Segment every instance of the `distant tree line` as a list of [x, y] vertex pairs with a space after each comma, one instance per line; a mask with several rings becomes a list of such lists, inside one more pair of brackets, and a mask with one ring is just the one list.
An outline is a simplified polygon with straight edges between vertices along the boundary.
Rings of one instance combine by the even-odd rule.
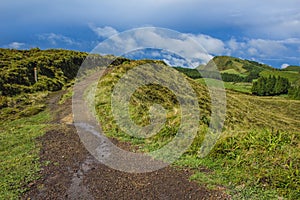
[[286, 78], [285, 78], [278, 76], [279, 77], [271, 76], [267, 77], [269, 78], [264, 77], [260, 77], [257, 81], [253, 82], [252, 90], [252, 94], [254, 94], [260, 96], [270, 96], [283, 94], [287, 94], [291, 86], [289, 80]]
[[176, 69], [178, 71], [183, 73], [189, 77], [193, 79], [195, 79], [202, 78], [202, 77], [198, 70], [197, 69], [193, 69], [180, 67], [174, 67], [174, 69]]
[[221, 76], [222, 76], [222, 80], [225, 82], [250, 82], [250, 83], [255, 79], [259, 78], [260, 76], [259, 77], [259, 72], [253, 71], [251, 71], [248, 75], [244, 77], [236, 74], [222, 73]]

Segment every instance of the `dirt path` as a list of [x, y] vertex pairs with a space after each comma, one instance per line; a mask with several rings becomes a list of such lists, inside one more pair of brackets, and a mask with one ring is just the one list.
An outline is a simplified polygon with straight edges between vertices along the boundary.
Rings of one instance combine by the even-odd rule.
[[[187, 170], [181, 170], [171, 167], [167, 167], [157, 171], [149, 173], [136, 174], [123, 172], [114, 170], [100, 163], [94, 158], [89, 153], [82, 144], [72, 123], [71, 115], [72, 111], [71, 106], [72, 100], [67, 100], [62, 106], [58, 104], [62, 91], [51, 96], [48, 103], [54, 118], [53, 122], [54, 128], [48, 131], [43, 137], [39, 138], [41, 146], [41, 152], [40, 152], [42, 167], [40, 174], [41, 178], [35, 182], [30, 184], [31, 188], [23, 197], [23, 199], [165, 199], [230, 199], [220, 191], [210, 191], [194, 182], [190, 182], [188, 179], [191, 173]], [[128, 144], [119, 143], [118, 146], [128, 146]]]

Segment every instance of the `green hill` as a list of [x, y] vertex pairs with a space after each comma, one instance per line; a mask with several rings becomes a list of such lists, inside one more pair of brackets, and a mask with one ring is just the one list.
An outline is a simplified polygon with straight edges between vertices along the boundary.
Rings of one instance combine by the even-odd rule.
[[[79, 67], [87, 55], [86, 53], [64, 50], [47, 50], [43, 51], [38, 49], [24, 50], [18, 50], [0, 49], [1, 61], [0, 66], [1, 70], [0, 77], [0, 93], [5, 96], [13, 96], [22, 93], [28, 93], [46, 90], [53, 91], [60, 90], [63, 86], [66, 83], [75, 77]], [[35, 82], [34, 75], [34, 68], [37, 68], [38, 78], [38, 82]]]
[[[50, 92], [61, 90], [65, 86], [70, 85], [76, 76], [79, 68], [89, 53], [66, 50], [58, 49], [41, 50], [37, 48], [27, 50], [0, 49], [0, 116], [0, 120], [14, 118], [12, 117], [28, 116], [38, 112], [44, 108], [44, 104], [42, 102], [48, 94]], [[95, 66], [118, 65], [128, 59], [120, 58], [116, 59], [116, 57], [107, 55], [108, 56], [90, 55], [84, 63], [90, 68], [94, 68]], [[38, 82], [35, 81], [34, 70], [36, 68]]]
[[[177, 164], [187, 166], [195, 170], [194, 179], [204, 184], [211, 184], [213, 188], [223, 184], [238, 198], [244, 198], [253, 193], [262, 199], [275, 198], [281, 196], [293, 199], [300, 196], [299, 190], [300, 184], [299, 176], [300, 160], [299, 147], [300, 137], [299, 133], [300, 127], [300, 101], [289, 100], [278, 97], [257, 97], [227, 90], [227, 108], [225, 124], [221, 137], [217, 144], [208, 157], [199, 159], [198, 153], [210, 121], [211, 105], [209, 92], [204, 82], [186, 77], [197, 95], [200, 108], [200, 117], [198, 134], [190, 148]], [[121, 130], [116, 123], [112, 115], [111, 104], [111, 92], [122, 76], [138, 65], [146, 65], [150, 68], [157, 64], [153, 61], [131, 61], [115, 67], [100, 81], [96, 94], [96, 111], [104, 131], [108, 136], [132, 143], [139, 151], [152, 151], [161, 148], [173, 139], [180, 125], [180, 106], [173, 93], [166, 88], [158, 85], [148, 85], [138, 88], [131, 98], [129, 105], [130, 116], [135, 123], [142, 126], [150, 125], [151, 121], [148, 113], [152, 104], [161, 104], [166, 110], [166, 122], [157, 134], [146, 139], [137, 138], [129, 135]], [[200, 168], [208, 168], [215, 171], [211, 174], [199, 171]], [[243, 189], [238, 192], [236, 188], [243, 184]], [[266, 70], [270, 67], [261, 67]], [[211, 78], [209, 81], [218, 81]]]
[[282, 71], [289, 71], [300, 72], [300, 66], [289, 66], [286, 68], [282, 69]]
[[[216, 56], [206, 65], [199, 66], [197, 69], [199, 70], [201, 74], [197, 76], [195, 72], [192, 73], [190, 71], [180, 70], [191, 78], [200, 78], [198, 76], [205, 75], [201, 77], [209, 78], [218, 79], [217, 73], [212, 71], [212, 69], [218, 69], [225, 84], [226, 89], [235, 91], [245, 93], [251, 94], [252, 83], [261, 77], [269, 78], [271, 76], [277, 77], [287, 78], [291, 85], [290, 91], [294, 91], [299, 90], [300, 84], [300, 67], [296, 66], [290, 66], [285, 69], [277, 69], [270, 66], [253, 61], [245, 60], [228, 56]], [[295, 96], [289, 93], [288, 98], [299, 99], [299, 97], [295, 98]], [[190, 76], [191, 73], [193, 76]]]
[[202, 70], [209, 70], [210, 66], [214, 64], [213, 63], [217, 66], [218, 70], [222, 72], [223, 73], [228, 73], [242, 75], [246, 75], [250, 73], [252, 71], [274, 70], [275, 69], [271, 67], [254, 61], [245, 60], [238, 58], [227, 56], [215, 56], [206, 66], [199, 68]]

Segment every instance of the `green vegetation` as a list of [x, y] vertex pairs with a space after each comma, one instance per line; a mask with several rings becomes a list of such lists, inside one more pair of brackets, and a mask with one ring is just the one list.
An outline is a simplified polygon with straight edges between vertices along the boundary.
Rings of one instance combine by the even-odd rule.
[[[227, 56], [217, 56], [212, 59], [207, 65], [203, 65], [199, 67], [201, 74], [206, 74], [205, 78], [210, 78], [219, 79], [215, 72], [211, 71], [212, 66], [216, 66], [220, 72], [222, 79], [225, 83], [225, 87], [232, 90], [245, 93], [251, 93], [251, 90], [253, 94], [261, 96], [278, 95], [287, 94], [290, 90], [288, 97], [292, 99], [299, 99], [297, 89], [300, 85], [300, 66], [290, 66], [286, 68], [281, 70], [277, 69], [271, 67], [254, 61], [244, 60]], [[249, 90], [248, 85], [244, 88], [242, 82], [249, 83], [253, 83], [253, 87]], [[186, 74], [184, 70], [180, 71]], [[276, 86], [275, 84], [276, 80], [278, 80]]]
[[267, 78], [267, 77], [272, 76], [279, 77], [279, 76], [283, 78], [287, 78], [292, 85], [299, 85], [300, 87], [300, 74], [298, 73], [296, 73], [288, 71], [262, 71], [260, 74], [260, 76]]
[[190, 178], [212, 188], [216, 188], [219, 186], [223, 186], [232, 194], [234, 199], [278, 199], [279, 196], [283, 196], [289, 199], [299, 199], [300, 195], [299, 184], [300, 186], [299, 171], [300, 166], [299, 147], [300, 135], [280, 131], [274, 132], [267, 130], [255, 130], [246, 132], [235, 132], [234, 134], [225, 136], [219, 140], [214, 149], [209, 156], [200, 159], [194, 154], [185, 154], [176, 164], [182, 166], [191, 167], [196, 173]]
[[287, 78], [292, 85], [296, 85], [300, 86], [300, 66], [290, 66], [282, 70], [273, 68], [267, 65], [262, 64], [254, 61], [245, 60], [228, 56], [216, 56], [206, 65], [199, 66], [199, 70], [204, 71], [210, 71], [212, 66], [216, 66], [221, 73], [227, 75], [222, 76], [224, 81], [233, 82], [253, 82], [251, 81], [260, 78], [258, 77], [263, 77], [268, 78], [269, 76], [273, 76], [277, 77], [280, 76], [284, 78]]
[[203, 78], [201, 76], [201, 75], [197, 69], [193, 69], [178, 67], [174, 67], [174, 69], [178, 70], [178, 71], [183, 73], [189, 77], [193, 79]]
[[[1, 163], [0, 168], [0, 199], [18, 199], [23, 192], [27, 190], [28, 184], [38, 178], [38, 172], [40, 168], [39, 157], [39, 147], [35, 139], [39, 137], [45, 132], [45, 128], [49, 126], [50, 115], [48, 111], [44, 111], [46, 107], [45, 101], [50, 92], [62, 89], [64, 86], [68, 86], [69, 82], [73, 80], [81, 63], [87, 54], [78, 52], [63, 50], [40, 50], [36, 48], [29, 50], [18, 50], [0, 49], [0, 54], [1, 58], [0, 63], [0, 156]], [[34, 67], [38, 72], [38, 81], [35, 83], [34, 74]]]
[[[222, 79], [226, 81], [224, 85], [227, 90], [227, 114], [221, 138], [207, 157], [199, 158], [198, 154], [210, 122], [211, 107], [210, 94], [205, 83], [218, 84], [218, 74], [210, 73], [209, 68], [212, 62], [200, 67], [201, 74], [195, 69], [174, 68], [180, 72], [187, 74], [186, 78], [197, 95], [200, 108], [200, 117], [198, 133], [192, 145], [175, 165], [184, 166], [193, 168], [194, 174], [191, 178], [212, 188], [223, 187], [236, 199], [275, 199], [279, 197], [285, 197], [289, 199], [300, 199], [300, 181], [299, 177], [300, 159], [300, 101], [290, 100], [285, 98], [273, 96], [262, 97], [251, 95], [252, 81], [257, 79], [252, 90], [254, 94], [269, 95], [275, 95], [288, 92], [289, 98], [300, 99], [300, 81], [299, 68], [292, 66], [284, 70], [277, 70], [270, 67], [256, 62], [225, 56], [220, 56], [213, 59], [221, 73]], [[15, 199], [26, 190], [26, 186], [36, 178], [39, 169], [38, 146], [34, 140], [43, 134], [50, 118], [49, 112], [45, 110], [45, 98], [53, 91], [64, 89], [71, 85], [82, 62], [87, 57], [86, 53], [63, 50], [44, 50], [34, 49], [21, 51], [17, 50], [0, 49], [1, 60], [0, 65], [0, 156], [1, 160], [0, 171], [0, 199]], [[159, 149], [173, 139], [179, 128], [181, 120], [181, 109], [177, 98], [168, 88], [153, 84], [148, 85], [138, 88], [132, 96], [129, 105], [130, 116], [135, 123], [142, 126], [149, 125], [151, 121], [150, 109], [153, 104], [160, 104], [166, 111], [166, 120], [164, 125], [157, 134], [146, 139], [137, 138], [129, 135], [120, 129], [113, 118], [111, 108], [111, 92], [114, 86], [125, 73], [139, 65], [166, 65], [162, 62], [149, 60], [133, 61], [123, 58], [116, 59], [112, 56], [103, 56], [91, 55], [85, 64], [92, 71], [95, 66], [106, 66], [111, 63], [97, 87], [96, 94], [96, 110], [104, 132], [109, 136], [125, 141], [129, 141], [141, 151], [147, 152]], [[61, 104], [73, 95], [71, 87], [60, 100]], [[38, 71], [38, 82], [34, 81], [33, 71], [36, 67]], [[210, 78], [201, 78], [202, 73]], [[287, 87], [289, 82], [293, 84], [291, 88]]]
[[73, 89], [72, 87], [68, 87], [66, 90], [66, 93], [64, 93], [58, 103], [59, 104], [61, 105], [65, 103], [66, 101], [66, 100], [70, 99], [73, 95], [74, 94]]
[[46, 105], [45, 104], [45, 99], [48, 95], [49, 94], [48, 90], [43, 92], [38, 92], [31, 94], [27, 94], [25, 93], [14, 96], [0, 96], [0, 121], [5, 121], [12, 120], [24, 117], [28, 117], [36, 114], [45, 109]]
[[222, 80], [225, 82], [243, 82], [244, 79], [245, 78], [237, 74], [223, 73], [222, 74]]
[[[300, 183], [299, 179], [300, 137], [300, 112], [299, 108], [300, 102], [276, 97], [262, 97], [247, 95], [227, 90], [227, 114], [224, 129], [222, 136], [208, 156], [204, 158], [199, 158], [198, 153], [207, 130], [207, 125], [210, 121], [210, 104], [209, 93], [205, 85], [204, 79], [193, 80], [187, 77], [187, 79], [197, 94], [200, 108], [200, 118], [198, 134], [190, 148], [176, 164], [192, 168], [195, 174], [191, 178], [200, 182], [212, 188], [224, 187], [235, 199], [271, 199], [281, 197], [285, 197], [289, 199], [296, 199], [300, 197]], [[172, 140], [179, 127], [181, 115], [180, 107], [173, 93], [166, 88], [155, 85], [149, 85], [138, 88], [131, 98], [129, 106], [130, 116], [135, 123], [144, 126], [150, 124], [149, 112], [150, 106], [154, 104], [161, 104], [166, 110], [166, 123], [156, 135], [146, 139], [142, 139], [130, 136], [120, 129], [113, 118], [110, 105], [111, 101], [111, 91], [121, 76], [134, 67], [142, 64], [153, 65], [156, 61], [132, 61], [113, 68], [105, 76], [98, 85], [96, 93], [96, 111], [104, 131], [108, 136], [117, 138], [123, 141], [129, 141], [141, 151], [149, 152], [160, 148]], [[220, 81], [213, 79], [205, 79], [205, 81]], [[246, 88], [249, 92], [249, 82]]]
[[252, 83], [246, 83], [240, 82], [242, 83], [229, 82], [225, 82], [224, 85], [226, 89], [236, 91], [241, 93], [250, 94], [251, 94]]
[[26, 117], [12, 121], [0, 122], [0, 156], [1, 160], [0, 169], [0, 199], [18, 199], [21, 194], [27, 190], [28, 184], [38, 178], [37, 173], [40, 169], [39, 156], [39, 147], [35, 140], [45, 132], [45, 128], [50, 125], [46, 123], [50, 120], [49, 112], [45, 111], [30, 117]]
[[[83, 60], [87, 72], [89, 68], [92, 70], [96, 67], [100, 67], [107, 66], [111, 64], [112, 66], [121, 64], [121, 63], [129, 60], [125, 58], [119, 58], [109, 55], [105, 56], [95, 55], [89, 55], [86, 53], [67, 50], [53, 49], [45, 50], [41, 50], [37, 48], [34, 49], [24, 50], [0, 49], [0, 54], [1, 58], [0, 65], [0, 96], [13, 96], [24, 93], [33, 93], [39, 91], [57, 91], [62, 89], [67, 84], [75, 78], [79, 69], [83, 62]], [[35, 83], [34, 72], [36, 68], [38, 81]]]
[[212, 65], [218, 66], [217, 67], [220, 72], [222, 72], [239, 75], [243, 76], [244, 75], [249, 75], [250, 72], [257, 73], [258, 73], [264, 70], [275, 70], [275, 69], [267, 65], [262, 64], [254, 61], [245, 60], [228, 56], [216, 56], [205, 66], [201, 66], [201, 70], [209, 70]]
[[281, 70], [284, 71], [297, 72], [299, 73], [300, 71], [300, 66], [289, 66], [286, 68]]
[[[91, 55], [87, 57], [87, 53], [65, 50], [56, 49], [42, 50], [35, 48], [34, 49], [26, 50], [0, 49], [0, 54], [1, 58], [0, 63], [0, 120], [10, 120], [33, 115], [43, 110], [46, 107], [44, 101], [50, 92], [65, 89], [70, 86], [71, 86], [83, 61], [85, 60], [86, 70], [84, 73], [88, 73], [100, 67], [111, 65], [117, 65], [129, 60], [125, 58], [118, 58], [108, 55], [107, 56]], [[34, 72], [36, 68], [38, 81], [35, 81]], [[66, 98], [71, 95], [71, 92], [67, 94]], [[61, 104], [64, 100], [62, 98]]]
[[261, 96], [270, 96], [274, 95], [287, 94], [290, 87], [290, 84], [288, 79], [287, 78], [283, 78], [279, 76], [277, 78], [274, 76], [270, 76], [267, 78], [262, 77], [257, 80], [257, 81], [253, 83], [252, 92], [253, 94]]
[[300, 100], [300, 86], [293, 86], [295, 87], [291, 87], [288, 92], [288, 95], [291, 99]]
[[[4, 96], [12, 96], [23, 93], [32, 93], [38, 91], [56, 91], [61, 89], [64, 85], [75, 77], [80, 66], [84, 59], [86, 58], [87, 54], [79, 52], [63, 50], [47, 50], [43, 51], [38, 49], [24, 50], [18, 50], [0, 49], [1, 61], [0, 66], [1, 70], [0, 77], [0, 94]], [[34, 68], [36, 68], [38, 75], [38, 82], [35, 82], [34, 75]]]
[[[247, 94], [252, 94], [251, 90], [252, 86], [252, 83], [242, 82], [224, 82], [224, 85], [225, 89], [234, 91]], [[202, 85], [206, 85], [208, 81], [212, 86], [213, 84], [213, 83], [218, 81], [219, 80], [211, 79], [206, 79], [200, 78], [195, 80], [196, 82], [202, 84]]]

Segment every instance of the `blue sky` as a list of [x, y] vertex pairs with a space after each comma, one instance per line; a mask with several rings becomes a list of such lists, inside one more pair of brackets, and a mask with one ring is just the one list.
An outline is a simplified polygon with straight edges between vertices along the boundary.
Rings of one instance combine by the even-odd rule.
[[0, 47], [8, 48], [27, 49], [32, 47], [49, 48], [63, 48], [90, 52], [99, 42], [112, 35], [129, 29], [147, 26], [152, 26], [166, 28], [188, 34], [200, 43], [210, 55], [229, 55], [266, 63], [278, 68], [288, 65], [300, 65], [300, 0], [265, 0], [261, 1], [255, 0], [159, 0], [112, 0], [108, 1], [100, 0], [81, 1], [75, 0], [32, 0], [14, 1], [2, 0], [0, 10]]

